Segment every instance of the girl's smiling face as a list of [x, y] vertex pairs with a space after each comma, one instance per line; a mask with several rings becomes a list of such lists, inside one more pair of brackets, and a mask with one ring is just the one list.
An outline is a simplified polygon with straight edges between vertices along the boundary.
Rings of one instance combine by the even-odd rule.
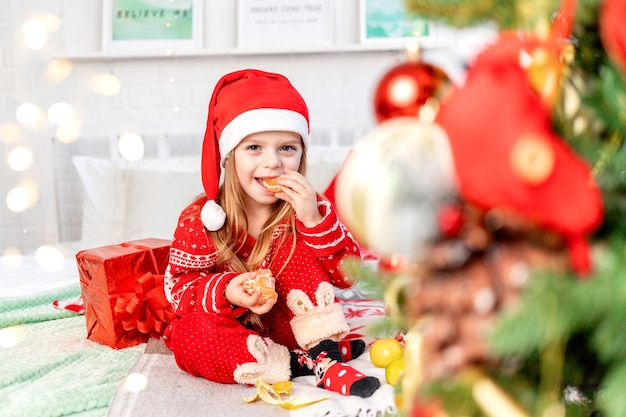
[[264, 186], [262, 179], [270, 177], [277, 177], [284, 173], [285, 168], [297, 171], [299, 168], [304, 148], [300, 135], [294, 132], [278, 131], [268, 131], [251, 134], [244, 138], [234, 150], [236, 175], [242, 189], [248, 197], [247, 203], [273, 204], [278, 198]]

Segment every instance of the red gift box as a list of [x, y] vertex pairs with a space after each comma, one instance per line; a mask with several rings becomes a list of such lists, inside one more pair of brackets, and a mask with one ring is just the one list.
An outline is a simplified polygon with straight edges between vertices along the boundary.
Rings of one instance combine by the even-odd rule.
[[144, 239], [79, 251], [76, 256], [84, 305], [88, 339], [119, 349], [146, 342], [151, 336], [159, 337], [167, 324], [175, 318], [173, 311], [163, 292], [163, 277], [168, 261], [169, 249], [171, 241], [160, 239]]

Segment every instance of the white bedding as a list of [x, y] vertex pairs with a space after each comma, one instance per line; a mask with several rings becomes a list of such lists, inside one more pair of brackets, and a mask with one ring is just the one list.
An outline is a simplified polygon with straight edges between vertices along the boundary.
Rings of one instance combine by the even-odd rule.
[[64, 260], [59, 269], [49, 270], [41, 266], [37, 261], [34, 253], [30, 253], [22, 255], [17, 258], [17, 262], [14, 263], [15, 257], [11, 261], [3, 259], [0, 263], [0, 297], [10, 297], [31, 295], [50, 290], [62, 287], [79, 282], [78, 273], [75, 258], [75, 254], [77, 251], [78, 241], [55, 246], [63, 254]]

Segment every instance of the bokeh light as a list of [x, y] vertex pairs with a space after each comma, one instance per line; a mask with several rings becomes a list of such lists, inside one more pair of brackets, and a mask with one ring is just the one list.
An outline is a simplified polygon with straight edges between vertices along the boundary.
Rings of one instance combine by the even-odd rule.
[[41, 111], [35, 104], [28, 102], [22, 104], [17, 108], [16, 113], [16, 118], [18, 122], [24, 125], [28, 126], [32, 126], [37, 124], [41, 117]]
[[9, 269], [17, 269], [22, 263], [23, 258], [22, 253], [18, 248], [12, 247], [8, 247], [10, 248], [5, 249], [2, 255], [2, 264]]
[[72, 71], [73, 66], [70, 60], [66, 59], [53, 59], [47, 67], [46, 66], [45, 74], [48, 79], [54, 82], [59, 82], [67, 78]]
[[63, 253], [58, 249], [48, 245], [43, 245], [38, 248], [35, 252], [35, 260], [44, 270], [49, 271], [56, 271], [61, 270], [63, 266], [65, 261]]
[[579, 115], [573, 119], [573, 133], [577, 135], [583, 134], [584, 132], [588, 130], [589, 126], [588, 120], [583, 116]]
[[44, 33], [35, 33], [24, 37], [24, 45], [30, 49], [37, 50], [43, 48], [47, 42], [48, 38], [48, 35]]
[[131, 392], [138, 393], [146, 388], [148, 382], [148, 378], [144, 375], [140, 373], [130, 373], [127, 377], [124, 382], [124, 388]]
[[0, 329], [0, 347], [5, 348], [11, 348], [17, 345], [19, 340], [18, 329], [20, 329], [16, 326], [12, 326], [14, 327], [9, 327]]
[[27, 191], [22, 188], [15, 188], [10, 190], [6, 198], [6, 204], [9, 209], [10, 210], [17, 213], [21, 212], [25, 210], [29, 207], [30, 203], [30, 198]]
[[49, 33], [57, 31], [60, 27], [61, 25], [61, 21], [57, 16], [52, 14], [48, 14], [41, 19], [41, 21], [44, 27], [45, 31]]
[[34, 19], [29, 19], [25, 21], [22, 27], [21, 31], [24, 36], [29, 36], [33, 34], [42, 33], [46, 33], [46, 28], [44, 22], [40, 19], [32, 18]]
[[17, 147], [10, 151], [7, 159], [9, 167], [15, 171], [23, 171], [29, 168], [32, 164], [34, 158], [33, 153], [30, 148], [24, 147]]
[[396, 106], [400, 107], [408, 105], [412, 103], [418, 98], [419, 88], [417, 81], [412, 77], [408, 75], [400, 75], [394, 79], [389, 87], [389, 101]]
[[17, 213], [21, 212], [33, 206], [38, 201], [38, 190], [34, 183], [25, 183], [9, 191], [6, 197], [6, 204], [9, 209], [10, 210]]
[[405, 49], [407, 56], [411, 59], [419, 59], [420, 49], [420, 43], [418, 39], [416, 38], [409, 38], [405, 43]]
[[62, 125], [68, 123], [73, 119], [74, 115], [74, 110], [72, 106], [67, 103], [59, 102], [52, 105], [48, 110], [48, 115], [49, 121], [53, 124]]
[[80, 135], [80, 125], [75, 122], [68, 122], [70, 123], [63, 124], [57, 127], [56, 132], [56, 137], [63, 143], [71, 143], [77, 140]]
[[140, 135], [133, 133], [125, 133], [119, 137], [118, 146], [119, 152], [121, 156], [125, 159], [129, 161], [135, 161], [139, 160], [143, 158], [144, 150], [144, 144], [143, 139]]
[[121, 86], [119, 79], [115, 75], [111, 74], [102, 74], [97, 77], [96, 82], [96, 90], [101, 94], [107, 96], [111, 96], [120, 92]]
[[45, 24], [41, 20], [37, 19], [29, 19], [23, 24], [22, 29], [22, 33], [24, 36], [24, 42], [25, 46], [31, 49], [35, 50], [40, 49], [47, 43], [48, 37], [45, 28]]
[[0, 126], [0, 140], [6, 143], [10, 143], [18, 140], [21, 136], [20, 131], [20, 126], [14, 123], [2, 123]]
[[60, 19], [54, 15], [50, 14], [40, 18], [34, 18], [26, 20], [22, 26], [21, 30], [24, 37], [24, 43], [26, 47], [36, 50], [42, 48], [48, 42], [48, 33], [56, 31], [60, 27], [61, 23]]

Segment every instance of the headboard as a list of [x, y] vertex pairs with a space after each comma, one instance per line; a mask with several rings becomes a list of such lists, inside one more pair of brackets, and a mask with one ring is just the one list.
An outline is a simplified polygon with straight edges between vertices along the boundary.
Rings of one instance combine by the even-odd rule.
[[[184, 133], [180, 134], [144, 134], [144, 159], [134, 162], [123, 160], [118, 151], [118, 136], [83, 138], [71, 144], [53, 143], [55, 196], [54, 207], [59, 242], [78, 242], [79, 249], [94, 247], [147, 237], [171, 238], [179, 214], [186, 205], [203, 192], [200, 174], [200, 159], [203, 133]], [[323, 192], [338, 170], [349, 151], [362, 133], [351, 130], [328, 129], [312, 131], [311, 138], [313, 144], [308, 152], [308, 171], [307, 176], [319, 193]]]

